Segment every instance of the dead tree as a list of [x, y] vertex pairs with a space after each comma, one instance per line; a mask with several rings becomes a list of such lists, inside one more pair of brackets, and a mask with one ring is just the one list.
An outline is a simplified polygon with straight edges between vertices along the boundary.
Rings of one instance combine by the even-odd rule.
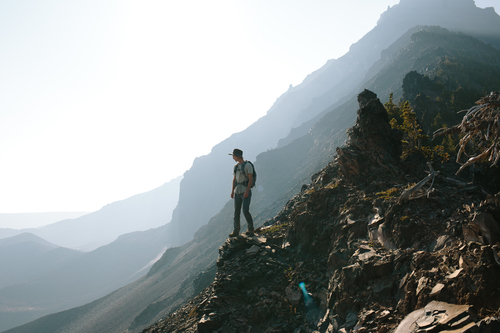
[[[427, 176], [418, 183], [404, 191], [398, 199], [398, 203], [410, 200], [417, 199], [424, 197], [429, 197], [430, 194], [434, 192], [433, 184], [436, 176], [439, 175], [440, 171], [435, 171], [432, 166], [430, 162], [426, 162], [429, 168], [429, 175]], [[426, 183], [430, 181], [431, 179], [431, 184], [428, 190], [424, 193], [416, 194]]]
[[[462, 164], [456, 174], [460, 172], [465, 168], [475, 162], [487, 159], [493, 166], [497, 164], [500, 158], [500, 92], [491, 92], [489, 95], [477, 101], [475, 106], [466, 111], [466, 113], [461, 123], [449, 128], [441, 128], [434, 132], [434, 137], [455, 133], [459, 133], [463, 135], [459, 143], [459, 150], [457, 156], [457, 163]], [[479, 149], [475, 149], [476, 155], [472, 156], [463, 164], [459, 161], [465, 151], [466, 145], [469, 143], [479, 142]]]

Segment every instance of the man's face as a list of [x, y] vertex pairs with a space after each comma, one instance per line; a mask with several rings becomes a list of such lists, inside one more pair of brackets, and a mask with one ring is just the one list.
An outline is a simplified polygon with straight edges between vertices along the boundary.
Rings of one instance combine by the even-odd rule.
[[232, 155], [234, 161], [237, 161], [237, 157], [234, 155]]

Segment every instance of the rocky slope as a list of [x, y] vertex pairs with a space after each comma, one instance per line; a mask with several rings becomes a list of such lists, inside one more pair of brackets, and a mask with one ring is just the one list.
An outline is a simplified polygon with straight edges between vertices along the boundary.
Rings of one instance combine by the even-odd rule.
[[[405, 0], [390, 8], [382, 14], [376, 26], [362, 38], [351, 46], [349, 52], [338, 59], [328, 60], [324, 66], [307, 76], [302, 83], [282, 94], [265, 115], [242, 132], [234, 134], [214, 147], [208, 155], [197, 158], [182, 180], [178, 205], [174, 211], [172, 219], [173, 229], [168, 240], [173, 246], [181, 245], [191, 240], [195, 232], [221, 210], [227, 201], [227, 189], [221, 185], [228, 177], [225, 156], [236, 147], [242, 148], [246, 158], [253, 161], [258, 154], [277, 147], [281, 139], [288, 143], [294, 139], [307, 134], [311, 127], [325, 115], [324, 111], [331, 112], [344, 103], [351, 100], [368, 85], [362, 84], [377, 74], [378, 70], [369, 70], [374, 63], [388, 55], [383, 51], [410, 29], [418, 25], [438, 25], [451, 31], [465, 33], [500, 48], [500, 39], [498, 35], [500, 28], [500, 18], [492, 8], [482, 9], [476, 7], [473, 0]], [[339, 125], [345, 129], [352, 125], [351, 119], [339, 119]], [[336, 115], [342, 115], [339, 108]], [[301, 127], [297, 132], [292, 130]], [[207, 198], [206, 193], [212, 193]]]
[[424, 161], [411, 167], [400, 161], [401, 135], [389, 127], [387, 112], [373, 93], [365, 91], [357, 98], [360, 106], [355, 126], [349, 130], [349, 142], [337, 151], [337, 156], [327, 167], [313, 176], [311, 185], [305, 186], [266, 227], [261, 228], [255, 237], [236, 237], [228, 239], [219, 250], [216, 278], [211, 285], [186, 304], [144, 332], [424, 332], [498, 332], [500, 328], [500, 289], [497, 282], [500, 275], [499, 243], [500, 239], [500, 195], [487, 195], [499, 189], [478, 182], [470, 183], [470, 175], [454, 176], [458, 166], [452, 163], [432, 166], [440, 169], [431, 185], [433, 190], [419, 199], [405, 200], [400, 196], [408, 187], [426, 177]]

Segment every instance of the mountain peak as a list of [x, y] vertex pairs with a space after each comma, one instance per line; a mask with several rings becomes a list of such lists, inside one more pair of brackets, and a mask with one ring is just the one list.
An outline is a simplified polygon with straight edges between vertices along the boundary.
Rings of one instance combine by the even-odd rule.
[[31, 233], [26, 232], [8, 238], [2, 239], [0, 239], [0, 247], [2, 246], [13, 245], [23, 243], [35, 243], [41, 245], [42, 245], [48, 248], [57, 248], [58, 246], [51, 243]]
[[483, 9], [476, 6], [474, 0], [401, 0], [399, 4], [395, 5], [382, 14], [374, 30], [380, 29], [384, 30], [390, 27], [400, 32], [404, 32], [417, 25], [438, 25], [452, 31], [459, 31], [472, 36], [500, 48], [500, 42], [498, 39], [498, 31], [500, 31], [500, 17], [494, 10], [488, 9]]

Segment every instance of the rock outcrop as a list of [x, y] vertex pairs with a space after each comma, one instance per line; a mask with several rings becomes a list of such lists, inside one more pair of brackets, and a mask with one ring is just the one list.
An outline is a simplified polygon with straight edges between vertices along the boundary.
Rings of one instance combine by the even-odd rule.
[[353, 181], [358, 184], [363, 183], [367, 184], [371, 183], [374, 177], [380, 177], [382, 172], [388, 176], [392, 176], [402, 173], [396, 166], [401, 154], [401, 132], [391, 129], [387, 112], [375, 94], [365, 89], [358, 97], [359, 110], [355, 125], [348, 130], [348, 143], [343, 147], [337, 148], [337, 157], [335, 162], [339, 167], [341, 171], [341, 179], [349, 181]]

